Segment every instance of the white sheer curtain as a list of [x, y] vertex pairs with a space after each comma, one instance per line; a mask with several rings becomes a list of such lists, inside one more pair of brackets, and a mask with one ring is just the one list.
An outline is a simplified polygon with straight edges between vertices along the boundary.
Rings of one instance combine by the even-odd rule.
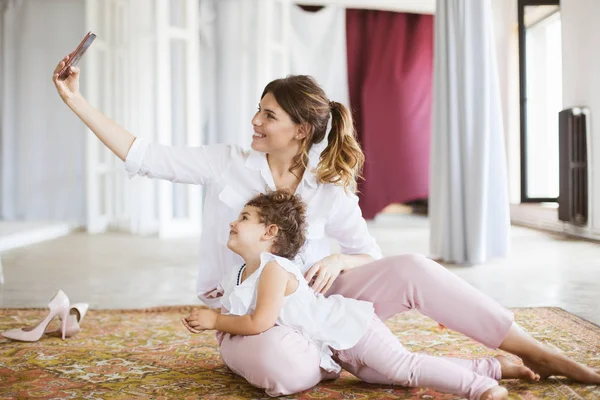
[[[260, 10], [260, 0], [200, 0], [200, 10], [201, 72], [203, 128], [208, 143], [232, 143], [249, 146], [252, 133], [251, 121], [267, 81], [260, 81], [258, 68], [268, 60], [259, 60], [259, 39], [258, 14]], [[349, 105], [346, 50], [345, 10], [339, 7], [329, 6], [316, 13], [306, 12], [292, 5], [291, 20], [280, 22], [290, 24], [290, 61], [291, 73], [312, 75], [322, 85], [330, 99]]]
[[1, 218], [9, 220], [57, 220], [84, 223], [84, 127], [60, 100], [51, 80], [52, 72], [57, 62], [77, 45], [73, 38], [84, 37], [84, 3], [76, 0], [10, 0], [4, 14], [2, 38], [4, 42], [2, 57], [3, 66], [2, 137], [2, 163], [1, 167], [2, 203]]
[[217, 142], [240, 144], [249, 148], [252, 134], [251, 119], [260, 100], [259, 86], [263, 87], [269, 82], [256, 82], [257, 48], [260, 44], [256, 42], [258, 38], [256, 23], [259, 4], [257, 0], [227, 0], [216, 2], [215, 52], [215, 68], [216, 74], [213, 78], [216, 82], [215, 93]]
[[[249, 146], [252, 134], [251, 119], [254, 114], [263, 89], [268, 82], [261, 82], [256, 78], [259, 74], [257, 69], [261, 62], [258, 58], [258, 24], [259, 0], [200, 0], [202, 89], [203, 93], [202, 110], [205, 124], [203, 128], [209, 143], [234, 143]], [[330, 99], [349, 105], [346, 49], [345, 8], [330, 6], [315, 13], [306, 12], [293, 5], [291, 12], [291, 20], [281, 22], [290, 24], [290, 61], [291, 73], [312, 75], [322, 85]]]
[[216, 124], [217, 122], [216, 91], [217, 87], [215, 77], [217, 72], [216, 65], [216, 27], [217, 15], [216, 0], [199, 0], [199, 5], [200, 53], [200, 74], [202, 116], [201, 120], [203, 124], [203, 135], [206, 143], [214, 143], [218, 142], [217, 137], [218, 133]]
[[203, 113], [206, 117], [204, 128], [208, 143], [224, 143], [239, 144], [246, 147], [250, 145], [252, 133], [251, 119], [256, 111], [262, 91], [268, 82], [259, 80], [260, 73], [258, 69], [269, 60], [259, 60], [259, 47], [265, 45], [263, 41], [268, 39], [259, 37], [258, 17], [264, 3], [260, 0], [200, 0], [201, 48], [201, 77]]
[[[251, 139], [252, 131], [250, 119], [259, 98], [250, 99], [241, 96], [241, 88], [246, 84], [242, 81], [246, 75], [251, 79], [252, 75], [249, 69], [253, 67], [255, 60], [245, 66], [244, 53], [250, 54], [251, 41], [257, 37], [254, 21], [256, 14], [253, 10], [257, 5], [257, 0], [199, 0], [200, 24], [200, 48], [203, 130], [207, 143], [227, 143], [236, 144], [244, 142], [244, 135]], [[251, 12], [245, 16], [243, 12], [244, 1]]]
[[293, 6], [291, 13], [291, 33], [290, 42], [291, 70], [293, 74], [312, 75], [323, 88], [330, 99], [349, 106], [349, 97], [346, 44], [346, 30], [345, 7], [329, 6], [315, 12], [307, 12], [297, 6]]
[[432, 255], [448, 262], [471, 264], [485, 262], [493, 258], [506, 256], [508, 251], [510, 225], [506, 157], [503, 134], [502, 114], [492, 25], [490, 0], [437, 0], [435, 28], [433, 129], [432, 134], [430, 208], [431, 231], [430, 244]]

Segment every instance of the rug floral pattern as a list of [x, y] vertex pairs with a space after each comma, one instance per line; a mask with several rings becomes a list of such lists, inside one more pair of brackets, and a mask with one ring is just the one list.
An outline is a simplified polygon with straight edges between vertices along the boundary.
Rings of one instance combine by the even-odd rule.
[[[140, 310], [90, 310], [85, 318], [82, 331], [78, 335], [63, 342], [60, 338], [47, 336], [35, 343], [14, 342], [0, 337], [0, 399], [40, 398], [117, 399], [139, 398], [242, 399], [268, 398], [263, 391], [252, 387], [225, 367], [220, 359], [217, 343], [213, 332], [191, 336], [178, 320], [189, 312], [189, 306]], [[528, 308], [515, 310], [518, 323], [538, 339], [595, 368], [600, 369], [600, 327], [557, 308]], [[435, 322], [412, 311], [386, 322], [409, 350], [431, 354], [470, 358], [496, 354], [462, 335], [446, 330], [440, 330]], [[425, 389], [412, 389], [364, 384], [346, 372], [336, 381], [325, 382], [313, 389], [287, 398], [306, 399], [410, 399], [453, 399], [457, 397]], [[600, 399], [600, 386], [576, 384], [566, 379], [551, 378], [543, 383], [527, 383], [516, 381], [502, 381], [509, 390], [511, 399]], [[0, 309], [0, 331], [36, 323], [45, 311], [37, 309]]]

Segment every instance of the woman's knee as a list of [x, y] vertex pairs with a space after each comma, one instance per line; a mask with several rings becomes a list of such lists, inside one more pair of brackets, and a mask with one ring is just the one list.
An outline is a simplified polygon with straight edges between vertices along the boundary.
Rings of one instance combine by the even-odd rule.
[[387, 274], [393, 276], [402, 278], [409, 277], [414, 277], [424, 272], [427, 272], [431, 269], [433, 261], [420, 254], [405, 254], [401, 255], [393, 256], [381, 260], [382, 264], [380, 267], [385, 269]]

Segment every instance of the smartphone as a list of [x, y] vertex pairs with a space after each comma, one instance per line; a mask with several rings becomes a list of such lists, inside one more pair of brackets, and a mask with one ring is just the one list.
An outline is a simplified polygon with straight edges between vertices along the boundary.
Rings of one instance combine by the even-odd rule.
[[59, 73], [59, 80], [63, 80], [67, 78], [70, 73], [70, 67], [73, 67], [77, 65], [80, 59], [88, 48], [92, 44], [96, 37], [95, 33], [88, 32], [75, 51], [72, 57], [68, 60], [63, 68]]

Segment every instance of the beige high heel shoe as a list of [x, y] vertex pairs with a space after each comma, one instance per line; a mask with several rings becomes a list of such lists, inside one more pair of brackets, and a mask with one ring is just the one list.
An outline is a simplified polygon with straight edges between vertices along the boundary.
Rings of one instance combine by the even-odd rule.
[[48, 304], [49, 312], [45, 318], [33, 328], [23, 328], [10, 330], [2, 333], [2, 336], [14, 340], [32, 342], [39, 340], [52, 320], [58, 315], [61, 319], [61, 325], [60, 330], [63, 340], [65, 339], [67, 323], [70, 308], [68, 296], [61, 290], [59, 290], [56, 295], [52, 298]]
[[[80, 325], [82, 322], [86, 314], [90, 304], [84, 303], [77, 303], [70, 306], [69, 314], [67, 318], [65, 333], [65, 337], [69, 338], [77, 334], [81, 329]], [[47, 331], [44, 333], [51, 334], [55, 334], [61, 332], [61, 328], [51, 331]], [[62, 319], [60, 315], [58, 317]]]

